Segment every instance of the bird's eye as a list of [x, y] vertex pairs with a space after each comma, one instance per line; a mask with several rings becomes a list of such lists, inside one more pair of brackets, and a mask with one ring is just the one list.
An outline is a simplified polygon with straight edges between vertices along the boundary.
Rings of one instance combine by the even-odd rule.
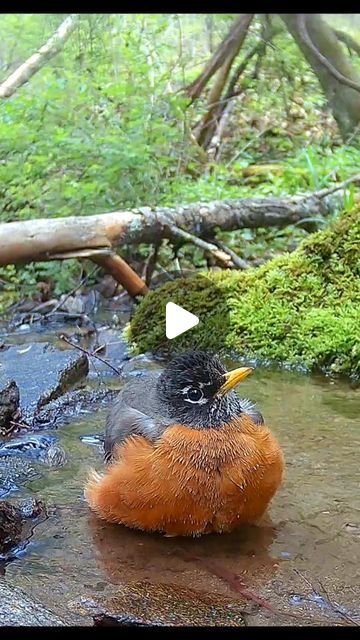
[[188, 399], [191, 402], [197, 403], [198, 402], [203, 398], [203, 393], [200, 389], [196, 388], [189, 388], [187, 392]]

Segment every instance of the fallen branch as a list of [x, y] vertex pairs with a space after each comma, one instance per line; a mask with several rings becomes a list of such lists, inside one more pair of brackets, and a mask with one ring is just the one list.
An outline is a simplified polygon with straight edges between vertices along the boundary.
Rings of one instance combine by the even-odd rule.
[[33, 54], [4, 81], [0, 86], [0, 98], [7, 98], [14, 94], [19, 87], [28, 82], [33, 75], [37, 72], [53, 57], [61, 50], [75, 28], [80, 18], [80, 14], [70, 14], [60, 25], [54, 34], [50, 38], [37, 52]]
[[[326, 214], [339, 204], [340, 196], [327, 199], [314, 194], [282, 198], [249, 198], [190, 204], [171, 208], [161, 207], [153, 209], [146, 207], [129, 211], [122, 211], [90, 216], [82, 216], [62, 218], [34, 219], [0, 224], [0, 266], [25, 263], [33, 261], [45, 261], [76, 256], [83, 257], [84, 252], [95, 261], [118, 275], [124, 265], [120, 258], [113, 253], [113, 248], [123, 244], [156, 243], [160, 238], [173, 239], [177, 237], [172, 225], [198, 237], [213, 238], [218, 229], [229, 231], [246, 228], [275, 227], [281, 228], [308, 218]], [[137, 280], [134, 284], [140, 294], [143, 285]]]
[[360, 173], [355, 175], [332, 187], [324, 189], [318, 191], [313, 194], [309, 194], [308, 198], [315, 197], [321, 199], [326, 197], [340, 190], [342, 190], [350, 184], [360, 182]]
[[102, 267], [109, 273], [126, 289], [130, 296], [135, 297], [139, 295], [145, 295], [148, 291], [148, 287], [136, 273], [121, 257], [114, 253], [110, 254], [111, 255], [98, 256], [91, 258], [94, 262]]

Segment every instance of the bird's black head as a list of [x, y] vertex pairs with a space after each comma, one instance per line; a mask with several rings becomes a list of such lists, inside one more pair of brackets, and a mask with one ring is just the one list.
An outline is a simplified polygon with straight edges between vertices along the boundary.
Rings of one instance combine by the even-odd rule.
[[233, 390], [235, 386], [253, 371], [249, 368], [239, 368], [228, 373], [219, 358], [212, 353], [200, 351], [189, 351], [177, 356], [171, 361], [159, 378], [157, 385], [157, 391], [158, 397], [170, 419], [193, 428], [219, 428], [241, 413], [246, 413], [252, 417], [256, 423], [262, 422], [262, 416], [254, 408], [251, 402], [240, 399]]

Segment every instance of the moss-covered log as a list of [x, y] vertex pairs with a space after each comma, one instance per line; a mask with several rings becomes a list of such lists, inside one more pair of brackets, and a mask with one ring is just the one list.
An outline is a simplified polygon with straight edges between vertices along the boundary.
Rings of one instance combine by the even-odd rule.
[[166, 344], [171, 349], [186, 348], [191, 344], [216, 350], [225, 349], [250, 358], [267, 359], [360, 377], [360, 213], [355, 211], [341, 214], [324, 230], [311, 235], [292, 253], [273, 259], [263, 266], [243, 272], [225, 271], [212, 273], [204, 278], [193, 277], [171, 282], [149, 294], [140, 305], [131, 322], [128, 334], [138, 350], [152, 350], [165, 341], [165, 305], [168, 300], [181, 304], [200, 317], [200, 323], [190, 333], [186, 333]]

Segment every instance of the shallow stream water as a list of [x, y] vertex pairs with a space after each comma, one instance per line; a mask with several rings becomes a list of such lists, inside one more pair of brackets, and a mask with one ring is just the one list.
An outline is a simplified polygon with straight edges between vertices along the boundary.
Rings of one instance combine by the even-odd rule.
[[[28, 483], [23, 495], [35, 495], [47, 504], [49, 517], [37, 526], [26, 550], [6, 566], [5, 578], [37, 598], [65, 620], [92, 625], [92, 614], [83, 603], [88, 599], [110, 596], [118, 586], [144, 581], [188, 587], [211, 593], [215, 604], [218, 594], [241, 602], [248, 624], [264, 625], [333, 624], [360, 624], [360, 456], [360, 392], [345, 382], [333, 381], [322, 377], [312, 378], [296, 373], [257, 368], [255, 374], [240, 386], [240, 391], [258, 404], [268, 424], [281, 442], [286, 458], [286, 479], [271, 504], [267, 518], [258, 526], [248, 526], [232, 534], [205, 536], [197, 539], [169, 538], [129, 530], [120, 526], [104, 524], [91, 514], [83, 498], [83, 486], [89, 467], [103, 468], [101, 447], [85, 436], [103, 433], [106, 409], [94, 410], [55, 431], [68, 456], [68, 463], [62, 467], [45, 469], [43, 478]], [[242, 589], [262, 599], [270, 607], [258, 606]]]

